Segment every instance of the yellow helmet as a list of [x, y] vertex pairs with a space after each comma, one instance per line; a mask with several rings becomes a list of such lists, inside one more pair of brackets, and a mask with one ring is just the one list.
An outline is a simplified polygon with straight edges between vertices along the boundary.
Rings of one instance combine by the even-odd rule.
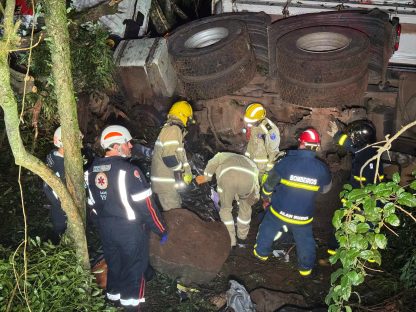
[[171, 116], [176, 118], [180, 120], [185, 125], [183, 126], [187, 126], [188, 122], [188, 120], [192, 122], [193, 112], [191, 105], [186, 101], [179, 101], [174, 103], [169, 111], [168, 116], [168, 117]]
[[244, 122], [247, 123], [252, 124], [250, 123], [255, 123], [262, 120], [266, 117], [266, 111], [262, 104], [258, 103], [251, 103], [246, 109], [244, 117]]

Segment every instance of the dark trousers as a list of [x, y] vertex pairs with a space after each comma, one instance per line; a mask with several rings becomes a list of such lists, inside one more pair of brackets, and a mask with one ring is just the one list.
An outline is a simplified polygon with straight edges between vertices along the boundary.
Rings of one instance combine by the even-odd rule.
[[148, 266], [148, 233], [143, 229], [142, 225], [118, 218], [108, 217], [106, 218], [99, 218], [99, 225], [100, 235], [102, 242], [104, 254], [108, 267], [107, 280], [107, 293], [114, 295], [120, 294], [120, 300], [135, 300], [144, 298], [145, 281], [144, 274]]
[[272, 251], [272, 244], [278, 232], [285, 233], [284, 226], [286, 226], [288, 231], [292, 233], [295, 241], [297, 254], [298, 266], [299, 270], [308, 270], [313, 268], [316, 258], [316, 244], [313, 236], [312, 225], [311, 223], [304, 225], [298, 225], [287, 223], [279, 219], [268, 210], [261, 224], [258, 232], [255, 250], [258, 255], [262, 257], [266, 257], [270, 255]]
[[53, 230], [57, 235], [61, 236], [66, 231], [67, 225], [67, 217], [60, 205], [55, 205], [53, 204], [51, 208], [50, 214], [51, 220], [53, 226]]

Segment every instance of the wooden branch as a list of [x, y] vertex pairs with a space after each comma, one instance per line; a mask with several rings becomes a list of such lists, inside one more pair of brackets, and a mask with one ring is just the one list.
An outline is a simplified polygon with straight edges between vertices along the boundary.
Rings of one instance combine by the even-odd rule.
[[394, 206], [398, 209], [405, 213], [406, 214], [412, 219], [413, 219], [414, 222], [416, 222], [416, 219], [412, 214], [401, 207], [399, 205], [395, 204]]
[[[374, 160], [376, 160], [376, 171], [374, 172], [378, 172], [379, 165], [381, 156], [382, 154], [390, 149], [393, 141], [399, 137], [399, 136], [410, 128], [416, 125], [416, 120], [412, 122], [403, 127], [394, 135], [390, 138], [389, 139], [389, 135], [386, 135], [386, 140], [381, 142], [384, 142], [385, 142], [383, 146], [377, 147], [377, 151], [376, 155], [366, 161], [360, 170], [360, 176], [362, 176], [364, 168]], [[374, 179], [374, 183], [378, 182], [377, 181], [378, 175], [375, 175]], [[373, 144], [371, 145], [379, 144], [380, 142], [376, 142], [378, 143]]]

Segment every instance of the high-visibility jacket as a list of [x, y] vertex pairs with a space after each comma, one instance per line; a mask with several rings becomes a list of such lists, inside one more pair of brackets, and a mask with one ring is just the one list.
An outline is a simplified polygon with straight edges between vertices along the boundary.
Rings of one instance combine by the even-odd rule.
[[268, 171], [273, 168], [277, 155], [279, 152], [280, 136], [280, 132], [276, 125], [269, 119], [265, 118], [258, 126], [254, 126], [250, 127], [250, 137], [247, 146], [246, 150], [245, 155], [255, 162], [261, 174]]
[[339, 145], [343, 147], [346, 151], [351, 153], [352, 157], [351, 172], [349, 182], [354, 188], [359, 188], [363, 185], [370, 184], [374, 183], [374, 179], [376, 175], [376, 182], [381, 182], [384, 178], [383, 171], [383, 167], [381, 163], [379, 165], [378, 172], [376, 169], [376, 160], [371, 161], [363, 170], [362, 175], [360, 173], [362, 166], [371, 158], [376, 155], [377, 151], [374, 147], [366, 147], [359, 149], [353, 146], [351, 138], [346, 134], [340, 131], [339, 130], [334, 137], [335, 142]]
[[155, 193], [161, 193], [175, 190], [175, 171], [179, 171], [185, 174], [191, 174], [191, 169], [187, 159], [186, 152], [184, 146], [184, 138], [187, 132], [180, 121], [175, 119], [169, 119], [163, 127], [155, 143], [152, 160], [151, 175], [152, 188]]
[[326, 164], [316, 158], [316, 151], [302, 149], [290, 150], [274, 167], [270, 172], [262, 190], [262, 196], [271, 197], [271, 204], [270, 211], [276, 217], [288, 223], [292, 224], [303, 225], [312, 222], [315, 209], [315, 198], [318, 192], [327, 192], [331, 184], [331, 174]]

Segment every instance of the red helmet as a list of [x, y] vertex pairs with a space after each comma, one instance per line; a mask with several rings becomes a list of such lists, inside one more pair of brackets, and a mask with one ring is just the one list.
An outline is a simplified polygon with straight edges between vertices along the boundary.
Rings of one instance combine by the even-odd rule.
[[320, 145], [321, 139], [320, 141], [320, 137], [318, 133], [315, 129], [311, 128], [308, 128], [308, 129], [304, 131], [300, 134], [299, 139], [298, 139], [300, 144], [304, 144], [307, 146], [316, 146]]

